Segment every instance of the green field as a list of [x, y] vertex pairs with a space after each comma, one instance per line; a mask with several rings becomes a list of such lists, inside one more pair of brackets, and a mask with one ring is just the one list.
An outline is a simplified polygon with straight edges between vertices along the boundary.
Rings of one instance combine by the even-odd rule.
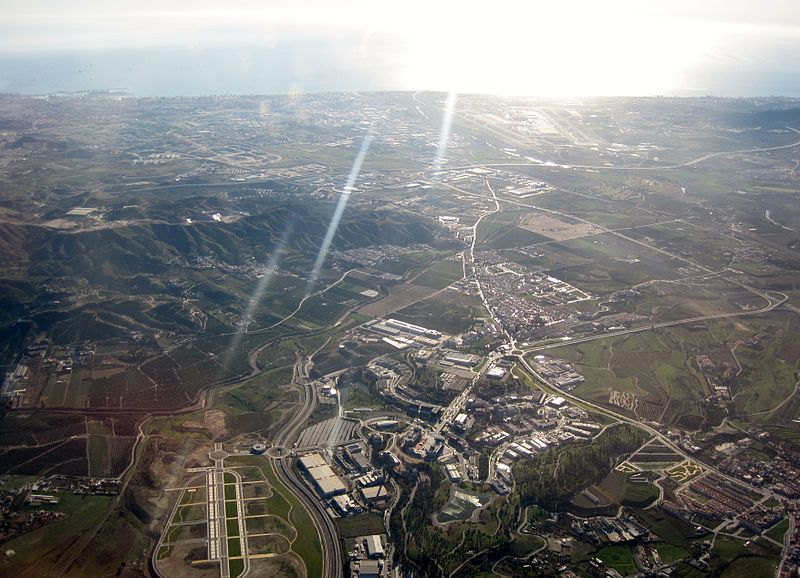
[[677, 546], [685, 547], [689, 544], [693, 529], [691, 525], [656, 508], [648, 510], [634, 510], [635, 515], [643, 525], [647, 527], [664, 541], [672, 545]]
[[239, 529], [238, 516], [237, 518], [227, 519], [226, 522], [227, 534], [229, 538], [238, 537], [240, 533]]
[[713, 549], [712, 550], [715, 555], [725, 560], [732, 560], [745, 551], [744, 540], [728, 536], [718, 536], [714, 543]]
[[233, 518], [237, 517], [238, 513], [238, 502], [234, 500], [230, 501], [225, 501], [225, 514], [227, 518]]
[[235, 485], [231, 484], [226, 484], [224, 487], [225, 500], [236, 500], [236, 494]]
[[351, 538], [368, 535], [381, 534], [386, 532], [384, 525], [382, 516], [373, 514], [361, 514], [337, 519], [337, 525], [342, 538]]
[[789, 527], [789, 522], [788, 518], [785, 518], [777, 524], [771, 528], [766, 532], [766, 536], [775, 540], [779, 542], [783, 542], [785, 534]]
[[451, 334], [457, 334], [468, 330], [475, 322], [476, 318], [487, 316], [485, 308], [476, 300], [467, 303], [459, 303], [449, 291], [437, 296], [423, 300], [399, 310], [392, 314], [393, 318]]
[[47, 506], [45, 507], [66, 513], [66, 517], [48, 524], [40, 528], [4, 543], [4, 549], [13, 549], [17, 554], [13, 557], [0, 561], [0, 573], [7, 575], [17, 575], [23, 568], [28, 572], [33, 572], [38, 568], [45, 569], [54, 564], [61, 549], [67, 547], [74, 541], [96, 528], [113, 502], [113, 498], [98, 496], [76, 496], [70, 493], [61, 492], [56, 494], [60, 500], [57, 506]]
[[623, 575], [633, 574], [637, 571], [637, 567], [633, 559], [633, 555], [629, 546], [606, 546], [597, 552], [597, 557], [609, 567], [615, 569]]
[[240, 559], [233, 559], [229, 560], [229, 574], [231, 578], [237, 578], [244, 570], [244, 560], [239, 558]]
[[[238, 537], [238, 530], [234, 538], [228, 538], [228, 552], [229, 556], [236, 557], [242, 555], [241, 545], [241, 541]], [[229, 532], [229, 536], [231, 535]]]
[[659, 492], [658, 488], [651, 484], [635, 484], [628, 482], [622, 496], [622, 504], [634, 507], [646, 507], [659, 497]]
[[681, 222], [640, 227], [631, 231], [629, 235], [639, 240], [648, 241], [657, 248], [689, 258], [696, 262], [716, 270], [730, 264], [731, 260], [730, 252], [740, 247], [742, 243], [729, 236], [723, 235], [704, 227], [700, 227], [685, 221]]
[[676, 279], [682, 275], [678, 268], [686, 264], [676, 262], [658, 252], [608, 233], [585, 238], [580, 238], [550, 243], [544, 247], [536, 247], [536, 251], [544, 257], [537, 264], [548, 270], [549, 273], [585, 291], [596, 294], [605, 294], [657, 279]]
[[456, 260], [447, 259], [439, 261], [427, 269], [420, 275], [413, 280], [414, 284], [429, 287], [435, 289], [442, 289], [463, 277], [463, 266], [460, 258]]
[[676, 546], [672, 544], [663, 543], [656, 545], [656, 549], [662, 562], [668, 564], [687, 557], [689, 556], [689, 552], [685, 549], [679, 546]]
[[540, 536], [529, 534], [516, 534], [513, 539], [511, 545], [512, 550], [515, 556], [520, 557], [529, 555], [543, 546], [544, 546], [544, 541]]
[[777, 567], [777, 560], [773, 559], [758, 557], [739, 557], [726, 567], [722, 574], [722, 578], [752, 578], [758, 576], [773, 576]]
[[566, 346], [552, 350], [549, 354], [576, 362], [578, 371], [584, 375], [587, 381], [576, 388], [575, 393], [580, 396], [610, 406], [610, 395], [612, 391], [624, 392], [640, 399], [639, 414], [655, 420], [662, 416], [668, 400], [680, 402], [681, 415], [667, 415], [663, 417], [696, 424], [701, 411], [696, 403], [706, 395], [707, 388], [702, 377], [695, 368], [691, 356], [682, 351], [672, 349], [662, 335], [650, 331], [621, 337], [596, 340], [575, 346]]
[[679, 326], [646, 331], [630, 335], [600, 339], [573, 346], [568, 345], [551, 350], [548, 354], [574, 362], [587, 381], [574, 390], [580, 396], [609, 406], [611, 390], [632, 394], [638, 401], [637, 415], [643, 418], [695, 428], [709, 421], [716, 424], [721, 416], [704, 406], [703, 399], [710, 394], [706, 376], [700, 369], [701, 355], [710, 362], [708, 376], [719, 382], [728, 384], [737, 410], [742, 414], [756, 414], [760, 420], [782, 425], [800, 413], [800, 400], [790, 398], [795, 382], [794, 373], [800, 366], [800, 318], [772, 314], [764, 317], [750, 317], [735, 321], [715, 320], [688, 326]]
[[291, 505], [287, 499], [281, 493], [273, 491], [272, 495], [267, 500], [267, 511], [286, 520], [288, 520]]

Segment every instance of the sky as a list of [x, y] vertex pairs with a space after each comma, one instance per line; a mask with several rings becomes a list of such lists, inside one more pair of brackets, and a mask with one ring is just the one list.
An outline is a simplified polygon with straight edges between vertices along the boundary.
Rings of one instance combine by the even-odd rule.
[[725, 96], [800, 95], [800, 2], [796, 0], [598, 0], [455, 2], [447, 0], [370, 1], [276, 0], [211, 2], [204, 0], [139, 0], [135, 3], [77, 0], [0, 0], [0, 91], [32, 93], [119, 87], [140, 95], [313, 92], [347, 90], [435, 90], [513, 95], [568, 96], [611, 95], [685, 95], [716, 94]]

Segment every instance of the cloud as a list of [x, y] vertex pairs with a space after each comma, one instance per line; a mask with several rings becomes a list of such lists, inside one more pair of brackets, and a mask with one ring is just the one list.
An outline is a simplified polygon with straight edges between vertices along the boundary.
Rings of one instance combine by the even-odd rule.
[[[788, 44], [800, 45], [800, 13], [794, 0], [648, 0], [564, 0], [554, 3], [496, 0], [490, 4], [447, 0], [394, 2], [300, 0], [240, 1], [229, 6], [207, 0], [141, 1], [121, 8], [113, 3], [82, 0], [76, 2], [5, 0], [0, 28], [0, 57], [71, 50], [104, 53], [169, 48], [189, 50], [203, 58], [195, 66], [217, 64], [213, 54], [231, 49], [239, 75], [264, 73], [261, 62], [284, 62], [280, 70], [272, 68], [280, 83], [265, 76], [254, 92], [284, 92], [294, 83], [306, 90], [387, 89], [555, 95], [661, 94], [682, 83], [683, 72], [716, 60], [708, 55], [724, 55], [724, 59], [745, 62], [765, 61], [764, 54], [796, 54]], [[231, 71], [217, 70], [213, 77], [228, 80]], [[216, 84], [201, 92], [217, 91]]]

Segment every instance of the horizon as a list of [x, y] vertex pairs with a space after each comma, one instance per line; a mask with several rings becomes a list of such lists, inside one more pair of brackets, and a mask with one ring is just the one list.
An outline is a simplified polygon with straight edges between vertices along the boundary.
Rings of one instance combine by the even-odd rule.
[[638, 3], [625, 0], [601, 6], [582, 0], [574, 0], [558, 6], [517, 6], [503, 0], [484, 13], [475, 6], [445, 2], [431, 6], [415, 2], [377, 7], [360, 1], [331, 5], [315, 0], [296, 3], [276, 1], [264, 6], [246, 0], [222, 11], [209, 2], [178, 2], [165, 9], [151, 1], [123, 10], [84, 0], [66, 10], [53, 0], [30, 6], [17, 0], [7, 0], [0, 36], [0, 93], [45, 94], [119, 88], [138, 96], [188, 96], [206, 94], [286, 94], [361, 91], [422, 91], [545, 97], [634, 96], [800, 96], [800, 73], [792, 63], [800, 61], [800, 12], [789, 0], [769, 0], [756, 6], [743, 0], [706, 2], [696, 7], [690, 1]]
[[[354, 96], [385, 95], [390, 94], [419, 94], [440, 95], [445, 99], [449, 93], [443, 90], [427, 89], [324, 90], [295, 93], [291, 92], [237, 93], [211, 93], [160, 95], [140, 95], [129, 92], [123, 87], [109, 87], [78, 90], [37, 93], [29, 93], [0, 91], [0, 97], [43, 98], [66, 98], [90, 95], [103, 95], [134, 99], [177, 99], [238, 98], [297, 98], [330, 95], [339, 95], [350, 94]], [[456, 94], [460, 97], [490, 97], [502, 100], [528, 99], [561, 103], [566, 100], [574, 100], [577, 104], [584, 101], [626, 99], [649, 100], [692, 100], [715, 99], [737, 101], [764, 101], [775, 100], [800, 101], [800, 97], [780, 94], [756, 94], [731, 96], [711, 93], [691, 95], [663, 94], [600, 94], [594, 95], [590, 94], [577, 96], [570, 95], [502, 94], [468, 92]]]

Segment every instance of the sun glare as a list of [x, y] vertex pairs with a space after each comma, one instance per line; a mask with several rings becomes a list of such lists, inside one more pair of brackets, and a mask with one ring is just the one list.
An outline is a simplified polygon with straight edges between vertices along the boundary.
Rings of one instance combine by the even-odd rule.
[[[740, 1], [707, 0], [697, 5], [689, 0], [664, 2], [567, 0], [557, 3], [495, 1], [490, 4], [444, 1], [431, 3], [412, 0], [402, 4], [366, 2], [292, 2], [277, 0], [263, 3], [245, 0], [223, 8], [211, 0], [175, 0], [167, 11], [153, 0], [142, 0], [136, 7], [119, 10], [98, 2], [80, 13], [58, 6], [49, 11], [21, 0], [10, 0], [17, 8], [8, 10], [0, 27], [0, 53], [41, 52], [64, 50], [84, 51], [85, 62], [106, 51], [176, 48], [198, 57], [181, 66], [178, 82], [189, 73], [196, 72], [209, 60], [232, 48], [243, 56], [229, 67], [254, 80], [260, 70], [271, 91], [283, 93], [291, 89], [330, 90], [356, 86], [361, 90], [435, 90], [453, 93], [560, 96], [675, 94], [676, 90], [708, 90], [715, 74], [735, 86], [741, 72], [728, 63], [744, 63], [752, 75], [763, 77], [766, 71], [787, 73], [787, 47], [796, 46], [800, 25], [786, 6], [779, 21], [759, 22], [759, 12]], [[242, 83], [244, 92], [262, 90], [259, 85]]]
[[[657, 94], [679, 83], [682, 72], [711, 50], [718, 39], [713, 30], [685, 21], [646, 18], [640, 14], [594, 11], [591, 18], [570, 16], [562, 11], [544, 11], [538, 6], [529, 6], [521, 12], [502, 19], [472, 12], [435, 30], [429, 27], [417, 32], [412, 42], [404, 42], [406, 63], [404, 85], [464, 93], [527, 94], [550, 96], [573, 95]], [[403, 22], [397, 22], [393, 30], [402, 39]]]

